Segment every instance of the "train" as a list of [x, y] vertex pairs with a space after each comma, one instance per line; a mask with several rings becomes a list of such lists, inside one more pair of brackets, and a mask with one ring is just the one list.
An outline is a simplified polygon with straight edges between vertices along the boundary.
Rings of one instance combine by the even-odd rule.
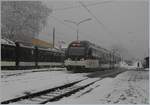
[[119, 67], [119, 62], [120, 64], [121, 59], [120, 55], [112, 51], [106, 50], [108, 49], [102, 48], [102, 47], [92, 43], [89, 41], [82, 41], [76, 40], [78, 41], [74, 41], [69, 44], [68, 47], [66, 51], [66, 58], [64, 62], [64, 64], [68, 71], [69, 70], [88, 70], [97, 70], [106, 69], [115, 68]]
[[43, 48], [35, 46], [26, 46], [21, 43], [17, 42], [13, 43], [1, 43], [1, 70], [10, 69], [17, 69], [15, 70], [22, 69], [38, 68], [47, 67], [52, 67], [57, 66], [55, 67], [60, 67], [64, 66], [64, 64], [65, 52], [59, 50], [55, 50]]

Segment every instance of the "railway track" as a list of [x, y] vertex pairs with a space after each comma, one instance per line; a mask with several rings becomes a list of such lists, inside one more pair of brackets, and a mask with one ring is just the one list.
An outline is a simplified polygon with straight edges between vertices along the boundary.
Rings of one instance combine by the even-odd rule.
[[[11, 74], [3, 73], [1, 70], [2, 73], [1, 78], [4, 78], [12, 76], [18, 76], [22, 74], [29, 73], [40, 72], [51, 71], [61, 71], [65, 68], [56, 68], [59, 70], [56, 70], [53, 68], [48, 68], [44, 69], [39, 69], [31, 70], [27, 70], [15, 73], [9, 73]], [[9, 70], [12, 71], [14, 70]], [[53, 70], [53, 69], [54, 69], [54, 70]]]
[[49, 93], [57, 92], [58, 90], [62, 90], [66, 88], [70, 87], [86, 79], [88, 78], [86, 78], [81, 80], [80, 80], [70, 83], [56, 87], [48, 89], [33, 93], [25, 95], [15, 98], [4, 101], [1, 102], [1, 104], [5, 104], [14, 103], [18, 102], [18, 103], [22, 101], [23, 100], [31, 100], [36, 97], [40, 97], [42, 95]]
[[102, 75], [100, 79], [96, 79], [92, 80], [94, 79], [91, 80], [87, 78], [80, 80], [67, 84], [53, 88], [49, 89], [34, 93], [26, 95], [12, 99], [4, 101], [1, 102], [1, 104], [17, 103], [18, 104], [44, 104], [48, 102], [51, 102], [56, 101], [64, 97], [70, 96], [71, 95], [93, 84], [98, 81], [99, 81], [108, 76], [116, 75], [117, 74], [123, 71], [117, 72], [119, 71], [107, 74]]

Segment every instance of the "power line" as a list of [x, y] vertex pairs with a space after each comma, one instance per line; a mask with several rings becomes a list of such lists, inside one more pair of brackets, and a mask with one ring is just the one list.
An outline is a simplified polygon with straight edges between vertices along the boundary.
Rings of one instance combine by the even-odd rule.
[[[53, 9], [53, 11], [61, 11], [75, 8], [82, 7], [79, 5], [75, 6], [71, 6], [69, 7], [59, 8]], [[113, 2], [114, 1], [102, 1], [104, 2], [100, 2], [88, 4], [85, 6], [93, 6], [97, 5], [102, 4]]]
[[104, 29], [110, 33], [112, 32], [109, 32], [108, 28], [95, 16], [90, 10], [91, 9], [87, 8], [86, 4], [85, 6], [80, 0], [79, 2], [82, 6], [82, 8], [83, 6], [86, 11], [87, 9], [87, 11], [91, 16], [92, 14], [93, 19], [94, 17], [95, 19]]

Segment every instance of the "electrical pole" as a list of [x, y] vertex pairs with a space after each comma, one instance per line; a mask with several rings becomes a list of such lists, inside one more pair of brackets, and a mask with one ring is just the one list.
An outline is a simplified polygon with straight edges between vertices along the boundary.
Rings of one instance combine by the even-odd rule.
[[55, 26], [53, 29], [53, 48], [55, 48]]
[[78, 37], [79, 31], [79, 27], [78, 26], [80, 25], [77, 25], [77, 40], [78, 42]]
[[77, 29], [76, 32], [77, 30], [77, 41], [79, 38], [79, 26], [80, 24], [93, 19], [89, 18], [86, 18], [88, 19], [85, 19], [81, 21], [77, 22], [70, 20], [63, 20], [66, 22], [72, 23], [76, 25]]

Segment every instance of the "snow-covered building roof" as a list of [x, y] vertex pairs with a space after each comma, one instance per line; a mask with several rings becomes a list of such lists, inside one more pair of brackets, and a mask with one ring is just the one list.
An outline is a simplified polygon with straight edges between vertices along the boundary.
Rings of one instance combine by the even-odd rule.
[[1, 44], [10, 44], [15, 45], [15, 42], [11, 41], [12, 40], [2, 38], [1, 40]]

